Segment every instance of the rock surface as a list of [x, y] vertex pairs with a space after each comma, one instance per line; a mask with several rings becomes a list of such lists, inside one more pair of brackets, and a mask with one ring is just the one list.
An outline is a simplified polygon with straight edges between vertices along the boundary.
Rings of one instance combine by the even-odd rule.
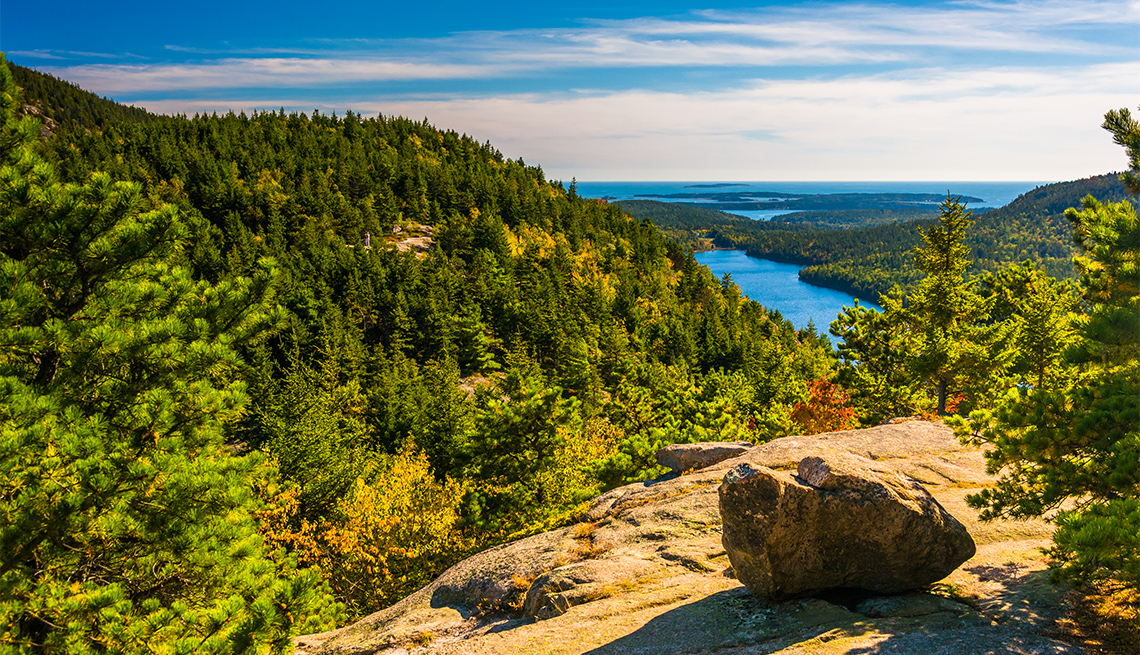
[[[636, 655], [716, 653], [720, 655], [878, 653], [961, 655], [980, 653], [1081, 653], [1079, 648], [1053, 639], [1064, 590], [1050, 586], [1040, 547], [1048, 545], [1052, 527], [1040, 521], [979, 523], [963, 496], [991, 483], [981, 451], [960, 445], [947, 428], [930, 422], [912, 421], [864, 430], [784, 438], [755, 447], [743, 455], [688, 474], [619, 488], [598, 498], [581, 523], [531, 537], [482, 553], [452, 567], [433, 583], [391, 607], [335, 632], [297, 638], [298, 653], [563, 654]], [[722, 545], [717, 489], [726, 471], [741, 463], [790, 472], [807, 453], [823, 448], [844, 451], [887, 464], [923, 484], [944, 508], [966, 525], [978, 546], [974, 557], [923, 595], [802, 598], [783, 602], [759, 599], [734, 578]], [[498, 597], [501, 611], [480, 612], [483, 596]]]
[[916, 590], [944, 578], [975, 554], [975, 545], [965, 527], [947, 512], [923, 487], [886, 464], [839, 451], [823, 451], [800, 460], [796, 475], [743, 462], [728, 471], [719, 490], [723, 543], [738, 579], [758, 596], [777, 600], [816, 594], [832, 589], [852, 588], [887, 594]]
[[659, 449], [655, 454], [655, 458], [659, 465], [667, 467], [676, 473], [681, 473], [691, 470], [699, 470], [740, 455], [754, 447], [750, 442], [707, 442], [688, 444], [674, 444]]

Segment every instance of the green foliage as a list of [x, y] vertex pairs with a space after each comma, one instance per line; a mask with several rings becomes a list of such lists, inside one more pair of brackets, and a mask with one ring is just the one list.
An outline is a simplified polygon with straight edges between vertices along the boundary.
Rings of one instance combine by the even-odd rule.
[[910, 352], [909, 334], [905, 322], [896, 319], [902, 313], [904, 297], [898, 288], [883, 300], [883, 311], [878, 311], [855, 304], [844, 309], [831, 326], [831, 333], [839, 339], [837, 347], [841, 362], [837, 375], [837, 383], [851, 394], [852, 403], [858, 410], [860, 418], [866, 424], [877, 424], [889, 418], [913, 415], [925, 404], [921, 389], [914, 383], [906, 365]]
[[[235, 390], [231, 411], [211, 413], [215, 433], [239, 450], [257, 451], [279, 467], [281, 481], [268, 481], [256, 466], [233, 484], [254, 483], [269, 504], [257, 514], [263, 536], [319, 573], [353, 612], [369, 611], [476, 548], [569, 519], [582, 501], [608, 486], [654, 474], [653, 447], [678, 440], [765, 439], [792, 431], [789, 412], [807, 397], [808, 382], [830, 375], [831, 345], [812, 330], [797, 331], [777, 314], [741, 297], [731, 279], [718, 280], [653, 225], [545, 179], [541, 168], [505, 158], [488, 144], [404, 118], [286, 114], [282, 112], [106, 121], [99, 130], [60, 130], [38, 146], [61, 180], [83, 186], [95, 170], [129, 182], [139, 206], [179, 218], [164, 265], [178, 270], [199, 295], [221, 303], [261, 302], [267, 258], [276, 262], [274, 297], [282, 312], [262, 311], [282, 328], [259, 338], [224, 338], [243, 323], [211, 323], [228, 354], [208, 370], [250, 397], [250, 412]], [[407, 490], [408, 508], [426, 498], [442, 498], [430, 547], [419, 552], [415, 533], [397, 525], [400, 511], [378, 495], [389, 484]], [[37, 139], [34, 125], [9, 129]], [[358, 499], [372, 510], [355, 514], [350, 509]], [[140, 241], [163, 244], [161, 231]], [[59, 243], [70, 243], [69, 228], [59, 232]]]
[[[804, 265], [799, 277], [805, 282], [836, 289], [876, 302], [896, 285], [908, 290], [924, 277], [909, 254], [920, 241], [920, 231], [932, 224], [933, 212], [905, 204], [884, 208], [799, 211], [766, 221], [752, 221], [704, 207], [636, 200], [620, 202], [621, 206], [650, 217], [667, 235], [685, 245], [704, 250], [711, 246], [745, 250], [750, 256]], [[1076, 181], [1045, 185], [1024, 193], [1007, 206], [978, 213], [965, 237], [968, 261], [976, 272], [994, 272], [1029, 259], [1052, 276], [1076, 277], [1070, 260], [1074, 252], [1064, 211], [1091, 193], [1105, 201], [1125, 199], [1125, 187], [1115, 175], [1103, 175]]]
[[920, 207], [893, 207], [889, 209], [863, 209], [800, 211], [773, 217], [773, 221], [779, 223], [804, 225], [818, 228], [839, 229], [855, 229], [887, 224], [910, 222], [923, 219], [928, 220], [937, 217], [937, 210]]
[[686, 249], [707, 250], [712, 246], [709, 230], [718, 225], [737, 225], [746, 226], [753, 221], [748, 218], [714, 209], [671, 202], [638, 199], [617, 201], [613, 204], [637, 219], [648, 219], [668, 237]]
[[73, 130], [98, 129], [113, 123], [125, 121], [154, 121], [162, 118], [137, 107], [123, 105], [81, 89], [75, 85], [47, 74], [9, 63], [10, 71], [16, 84], [21, 90], [25, 105], [19, 108], [18, 112], [40, 117], [49, 129]]
[[488, 532], [512, 532], [545, 515], [553, 508], [561, 509], [577, 499], [554, 498], [548, 481], [559, 474], [553, 468], [565, 463], [561, 455], [583, 427], [578, 399], [563, 397], [562, 388], [549, 385], [535, 364], [522, 355], [514, 354], [507, 373], [498, 383], [481, 387], [477, 393], [477, 409], [466, 455], [468, 476], [479, 484], [469, 499], [470, 517]]
[[1028, 262], [995, 272], [983, 274], [979, 279], [982, 286], [979, 293], [987, 298], [992, 298], [991, 321], [1007, 324], [1011, 334], [1012, 360], [1004, 372], [1010, 378], [1003, 386], [1031, 386], [1038, 389], [1056, 388], [1065, 384], [1073, 373], [1064, 360], [1065, 353], [1075, 338], [1071, 315], [1077, 305], [1076, 285], [1070, 280], [1060, 280], [1050, 277]]
[[1140, 525], [1140, 499], [1129, 497], [1090, 505], [1085, 511], [1060, 512], [1055, 521], [1058, 527], [1054, 537], [1055, 547], [1049, 550], [1056, 578], [1079, 581], [1098, 580], [1111, 575], [1130, 582], [1134, 590], [1138, 585], [1134, 582], [1140, 578], [1140, 541], [1137, 530]]
[[[1102, 203], [1088, 196], [1083, 202], [1083, 209], [1065, 212], [1074, 227], [1074, 238], [1084, 255], [1074, 260], [1081, 273], [1083, 313], [1072, 320], [1073, 333], [1061, 342], [1070, 344], [1062, 361], [1050, 362], [1049, 369], [1068, 366], [1061, 374], [1037, 374], [1044, 384], [1015, 386], [991, 411], [979, 410], [971, 413], [969, 421], [958, 421], [955, 428], [962, 437], [992, 445], [987, 454], [990, 471], [1002, 474], [998, 486], [969, 498], [971, 504], [982, 509], [982, 518], [1039, 516], [1071, 503], [1056, 513], [1055, 547], [1051, 550], [1058, 575], [1078, 582], [1113, 577], [1134, 589], [1138, 589], [1140, 517], [1136, 504], [1140, 493], [1140, 368], [1140, 224], [1132, 202]], [[1133, 144], [1140, 140], [1140, 128], [1114, 111], [1105, 120], [1118, 143]], [[1131, 158], [1133, 175], [1139, 163]]]
[[274, 271], [267, 262], [254, 278], [237, 278], [214, 284], [194, 280], [179, 261], [186, 232], [173, 206], [146, 209], [139, 186], [94, 173], [81, 184], [56, 183], [52, 167], [33, 154], [34, 122], [15, 120], [16, 88], [0, 58], [3, 91], [0, 184], [0, 514], [0, 640], [6, 648], [29, 652], [283, 652], [316, 601], [314, 574], [295, 570], [291, 558], [265, 551], [252, 514], [260, 507], [252, 485], [275, 475], [259, 454], [237, 454], [224, 444], [225, 427], [241, 417], [246, 398], [237, 349], [251, 343], [280, 320], [269, 292]]
[[1006, 325], [989, 323], [989, 303], [976, 292], [974, 280], [965, 278], [964, 274], [969, 265], [965, 240], [970, 214], [959, 199], [948, 198], [940, 205], [941, 213], [938, 224], [930, 226], [923, 234], [923, 245], [915, 249], [915, 265], [926, 275], [907, 297], [908, 304], [901, 316], [909, 325], [911, 340], [910, 372], [921, 382], [933, 383], [937, 394], [937, 414], [946, 414], [947, 393], [964, 393], [974, 397], [985, 392], [997, 372], [1006, 365]]
[[[779, 404], [766, 406], [756, 401], [756, 387], [749, 384], [745, 372], [716, 371], [706, 375], [695, 376], [679, 368], [656, 365], [642, 367], [635, 371], [618, 387], [608, 410], [609, 420], [622, 431], [623, 437], [617, 449], [601, 463], [599, 474], [608, 486], [649, 479], [667, 471], [657, 465], [653, 455], [659, 448], [672, 444], [717, 441], [764, 440], [787, 433], [790, 429], [789, 408]], [[756, 424], [764, 422], [763, 431]]]
[[955, 395], [955, 408], [963, 401], [968, 408], [984, 396], [1009, 364], [1010, 323], [990, 321], [990, 309], [995, 301], [978, 293], [975, 280], [964, 275], [969, 263], [964, 242], [970, 215], [958, 199], [948, 198], [942, 203], [939, 222], [924, 230], [923, 245], [914, 249], [915, 266], [926, 275], [908, 295], [898, 287], [882, 300], [882, 313], [857, 306], [846, 309], [831, 326], [832, 334], [842, 339], [838, 349], [843, 362], [837, 378], [850, 391], [863, 421], [875, 421], [926, 409], [925, 397], [935, 398], [933, 411], [945, 415], [950, 395]]
[[364, 421], [365, 399], [357, 380], [341, 381], [336, 361], [326, 360], [319, 371], [304, 362], [295, 362], [288, 370], [284, 379], [274, 383], [271, 391], [265, 392], [252, 413], [259, 426], [260, 446], [272, 454], [287, 481], [292, 482], [300, 491], [297, 518], [315, 523], [331, 513], [368, 465], [369, 428]]
[[1106, 113], [1102, 127], [1112, 133], [1114, 142], [1125, 148], [1129, 163], [1129, 169], [1120, 175], [1120, 179], [1129, 194], [1140, 195], [1140, 180], [1137, 176], [1137, 172], [1140, 168], [1140, 124], [1131, 115], [1129, 109], [1123, 108], [1117, 110], [1111, 110]]

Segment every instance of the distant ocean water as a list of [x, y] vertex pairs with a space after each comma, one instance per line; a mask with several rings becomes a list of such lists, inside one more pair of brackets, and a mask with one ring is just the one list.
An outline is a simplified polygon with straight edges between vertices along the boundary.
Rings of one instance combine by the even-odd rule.
[[[634, 199], [648, 194], [707, 193], [742, 191], [763, 191], [799, 194], [868, 193], [928, 193], [981, 198], [984, 202], [971, 204], [971, 208], [994, 208], [1004, 206], [1024, 193], [1049, 182], [1018, 181], [993, 181], [879, 182], [687, 182], [683, 181], [629, 182], [579, 182], [576, 187], [580, 196], [621, 200]], [[792, 212], [787, 210], [732, 210], [731, 213], [761, 220]], [[663, 201], [698, 202], [716, 209], [716, 202], [688, 199], [644, 198]]]

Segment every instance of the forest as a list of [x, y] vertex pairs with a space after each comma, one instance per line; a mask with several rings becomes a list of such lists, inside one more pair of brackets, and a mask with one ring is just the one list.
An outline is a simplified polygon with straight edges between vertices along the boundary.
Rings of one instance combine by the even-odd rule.
[[[1035, 455], [997, 437], [999, 424], [1033, 432], [1023, 408], [1047, 391], [1093, 408], [1135, 387], [1135, 332], [1102, 330], [1101, 315], [1134, 321], [1135, 211], [1130, 203], [1086, 204], [1059, 221], [1076, 226], [1079, 283], [1053, 279], [1034, 264], [1007, 266], [1054, 229], [973, 220], [950, 198], [933, 220], [846, 230], [732, 221], [705, 224], [637, 218], [544, 176], [541, 167], [506, 158], [490, 144], [404, 117], [284, 113], [158, 116], [95, 97], [65, 82], [0, 61], [0, 449], [0, 505], [8, 518], [0, 534], [0, 644], [21, 651], [282, 652], [293, 634], [330, 629], [395, 602], [468, 554], [573, 520], [600, 491], [662, 474], [651, 455], [669, 443], [768, 439], [873, 424], [886, 416], [958, 414], [963, 438], [997, 443], [995, 465]], [[691, 242], [668, 235], [698, 229], [716, 243], [819, 266], [881, 255], [882, 284], [909, 284], [884, 295], [884, 313], [853, 307], [830, 331], [838, 341], [791, 325], [694, 261]], [[1136, 570], [1136, 550], [1106, 558], [1137, 514], [1135, 488], [1124, 484], [1137, 435], [1125, 416], [1089, 427], [1088, 454], [1116, 486], [1089, 488], [1083, 469], [1041, 496], [1032, 479], [1015, 478], [978, 504], [991, 512], [1038, 513], [1080, 494], [1095, 500], [1071, 518], [1073, 542], [1058, 541], [1059, 570], [1073, 578], [1101, 579]], [[1059, 212], [1066, 196], [1048, 190], [1035, 206]], [[1136, 170], [1137, 158], [1125, 109], [1122, 136]], [[1079, 360], [1066, 349], [1082, 344], [1102, 357]], [[1100, 552], [1087, 551], [1088, 529], [1098, 530]], [[979, 251], [977, 230], [1001, 240]], [[931, 299], [959, 297], [949, 310]], [[1025, 476], [1052, 463], [1017, 468]], [[988, 274], [965, 273], [977, 261]]]

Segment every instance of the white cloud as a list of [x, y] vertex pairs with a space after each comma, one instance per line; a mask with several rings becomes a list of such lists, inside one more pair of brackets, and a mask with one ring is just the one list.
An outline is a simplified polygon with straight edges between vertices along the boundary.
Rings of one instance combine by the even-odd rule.
[[[996, 179], [1051, 180], [1072, 179], [1122, 168], [1123, 155], [1099, 126], [1105, 110], [1136, 104], [1136, 90], [1119, 87], [1140, 61], [1056, 70], [1013, 68], [960, 71], [935, 69], [825, 80], [754, 81], [737, 90], [686, 94], [645, 91], [567, 94], [557, 97], [523, 94], [473, 98], [408, 101], [365, 100], [352, 103], [353, 111], [428, 118], [437, 125], [490, 141], [506, 155], [542, 164], [549, 177], [567, 179], [808, 180], [977, 180]], [[139, 102], [153, 110], [198, 111], [286, 107], [313, 108], [311, 103], [281, 99], [271, 102], [200, 103], [192, 108], [178, 101]]]
[[59, 69], [43, 69], [100, 94], [159, 91], [265, 87], [312, 87], [334, 84], [402, 80], [450, 79], [490, 75], [488, 67], [453, 64], [422, 63], [413, 61], [280, 58], [262, 58], [224, 59], [208, 64], [141, 65], [88, 65]]
[[24, 51], [18, 50], [10, 51], [6, 54], [23, 57], [54, 60], [80, 59], [144, 59], [146, 58], [129, 52], [115, 53], [105, 53], [82, 51], [58, 50], [49, 50], [40, 49], [31, 51]]
[[12, 56], [32, 58], [60, 60], [65, 58], [46, 50], [22, 51], [17, 50], [15, 51], [7, 51], [7, 56]]

